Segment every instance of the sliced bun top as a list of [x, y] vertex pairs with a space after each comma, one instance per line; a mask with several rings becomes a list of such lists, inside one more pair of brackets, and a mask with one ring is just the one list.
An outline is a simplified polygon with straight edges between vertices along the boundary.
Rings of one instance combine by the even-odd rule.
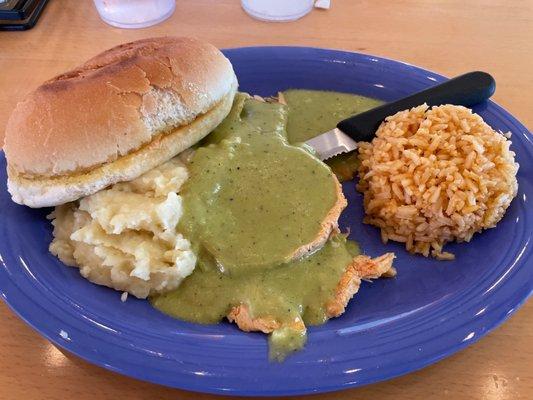
[[164, 37], [141, 40], [117, 46], [100, 54], [79, 67], [45, 82], [17, 105], [7, 124], [4, 148], [9, 167], [16, 174], [30, 178], [61, 176], [86, 171], [103, 164], [111, 162], [149, 143], [157, 135], [191, 123], [198, 116], [210, 110], [235, 88], [236, 80], [231, 64], [220, 51], [210, 44], [189, 38]]

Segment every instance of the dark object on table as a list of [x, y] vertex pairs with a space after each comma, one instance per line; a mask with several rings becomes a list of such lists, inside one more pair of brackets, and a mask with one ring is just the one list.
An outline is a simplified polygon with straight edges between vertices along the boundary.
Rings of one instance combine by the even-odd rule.
[[496, 85], [494, 78], [486, 72], [474, 71], [449, 80], [432, 87], [396, 101], [390, 102], [351, 117], [339, 122], [335, 128], [306, 141], [305, 143], [314, 149], [318, 157], [323, 161], [337, 155], [355, 150], [359, 141], [372, 141], [379, 126], [386, 117], [425, 103], [432, 107], [444, 104], [451, 104], [469, 107], [490, 99], [495, 90]]
[[371, 141], [375, 135], [378, 127], [385, 118], [403, 110], [407, 110], [418, 105], [425, 103], [431, 107], [446, 104], [451, 104], [471, 107], [489, 99], [495, 91], [496, 85], [494, 78], [488, 73], [480, 71], [474, 71], [451, 79], [432, 87], [396, 101], [388, 103], [346, 119], [338, 123], [337, 128], [350, 136], [357, 141]]
[[0, 30], [24, 30], [31, 29], [35, 24], [48, 0], [8, 0], [6, 1], [0, 2]]

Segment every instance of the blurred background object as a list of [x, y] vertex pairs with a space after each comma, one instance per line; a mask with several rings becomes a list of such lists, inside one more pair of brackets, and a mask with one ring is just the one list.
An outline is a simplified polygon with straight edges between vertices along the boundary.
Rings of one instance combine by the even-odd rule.
[[242, 7], [248, 14], [257, 19], [265, 21], [284, 22], [293, 21], [298, 19], [309, 13], [312, 9], [314, 4], [314, 0], [241, 0]]
[[0, 0], [0, 30], [24, 30], [31, 29], [35, 24], [48, 0]]
[[94, 0], [95, 6], [103, 21], [115, 27], [132, 29], [135, 28], [143, 28], [157, 24], [165, 20], [171, 16], [175, 9], [175, 0]]
[[325, 9], [329, 9], [331, 6], [331, 1], [329, 0], [316, 0], [314, 5], [316, 8]]

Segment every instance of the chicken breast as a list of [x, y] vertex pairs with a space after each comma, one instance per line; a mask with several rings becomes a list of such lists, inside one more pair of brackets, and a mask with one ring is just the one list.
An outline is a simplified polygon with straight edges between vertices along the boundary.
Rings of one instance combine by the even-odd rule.
[[[362, 280], [376, 279], [382, 277], [395, 277], [396, 271], [392, 264], [395, 257], [394, 253], [387, 253], [374, 259], [363, 255], [358, 256], [353, 259], [352, 263], [347, 266], [336, 287], [334, 296], [324, 304], [327, 317], [330, 318], [337, 317], [343, 314], [347, 305], [350, 300], [358, 291]], [[296, 318], [288, 324], [282, 322], [271, 316], [264, 316], [253, 318], [247, 305], [242, 304], [232, 308], [227, 317], [228, 320], [237, 324], [240, 329], [247, 332], [254, 331], [260, 331], [264, 333], [270, 333], [283, 327], [287, 327], [300, 331], [306, 331], [305, 324], [301, 318]]]

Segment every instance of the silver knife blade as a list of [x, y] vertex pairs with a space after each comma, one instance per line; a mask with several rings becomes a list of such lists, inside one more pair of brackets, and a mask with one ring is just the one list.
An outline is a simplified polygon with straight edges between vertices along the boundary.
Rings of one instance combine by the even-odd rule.
[[354, 140], [337, 128], [335, 128], [306, 141], [305, 144], [313, 148], [317, 154], [318, 157], [323, 161], [340, 154], [349, 152], [357, 149], [357, 144]]

